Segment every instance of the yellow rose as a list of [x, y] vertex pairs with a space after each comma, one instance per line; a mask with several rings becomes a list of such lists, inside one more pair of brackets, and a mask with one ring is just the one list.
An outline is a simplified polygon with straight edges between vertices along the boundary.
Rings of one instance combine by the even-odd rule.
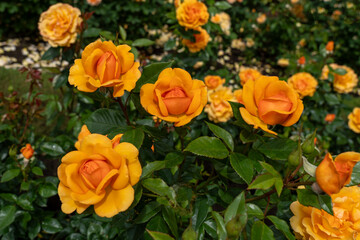
[[223, 79], [219, 76], [209, 75], [204, 78], [205, 84], [209, 90], [213, 90], [225, 83], [225, 79]]
[[64, 46], [68, 47], [76, 41], [77, 33], [79, 28], [82, 21], [81, 16], [80, 18], [81, 13], [79, 9], [72, 6], [68, 4], [58, 3], [53, 5], [46, 11], [41, 14], [38, 24], [39, 31], [45, 41], [49, 42], [52, 47]]
[[120, 212], [127, 210], [134, 200], [134, 190], [132, 186], [138, 182], [142, 172], [142, 169], [138, 157], [138, 150], [132, 144], [124, 142], [119, 144], [114, 147], [112, 141], [105, 136], [97, 134], [89, 134], [80, 139], [79, 149], [68, 153], [62, 158], [60, 166], [58, 168], [58, 175], [60, 182], [58, 188], [59, 197], [62, 203], [61, 209], [64, 213], [69, 214], [76, 210], [79, 214], [86, 210], [90, 205], [94, 205], [94, 209], [96, 214], [102, 217], [112, 217]]
[[302, 98], [306, 96], [313, 96], [316, 90], [316, 88], [318, 84], [317, 80], [310, 74], [305, 72], [301, 72], [295, 74], [288, 79], [288, 83], [295, 91], [299, 93], [301, 99]]
[[[333, 83], [334, 89], [336, 92], [343, 93], [348, 93], [352, 91], [357, 85], [358, 81], [358, 78], [355, 72], [350, 68], [346, 66], [342, 66], [332, 63], [334, 64], [330, 64], [330, 67], [335, 70], [336, 69], [344, 69], [348, 72], [344, 75], [340, 75], [335, 73], [333, 73], [334, 77], [334, 81]], [[327, 65], [323, 68], [322, 72], [321, 77], [320, 79], [325, 80], [323, 79], [328, 79], [329, 69]]]
[[222, 12], [215, 15], [211, 18], [211, 22], [216, 23], [214, 24], [219, 24], [221, 29], [225, 34], [226, 35], [230, 35], [231, 20], [230, 16], [226, 13], [224, 12]]
[[193, 53], [198, 52], [206, 48], [207, 45], [210, 40], [210, 37], [206, 30], [202, 29], [203, 28], [199, 28], [195, 30], [201, 32], [197, 34], [192, 35], [195, 37], [195, 42], [190, 41], [192, 40], [187, 39], [183, 39], [182, 42], [189, 50], [189, 51]]
[[266, 19], [266, 14], [260, 14], [257, 18], [256, 20], [258, 24], [262, 24], [266, 21], [267, 17]]
[[255, 80], [262, 75], [261, 74], [261, 73], [255, 69], [251, 68], [243, 67], [243, 65], [240, 69], [239, 77], [241, 82], [241, 85], [243, 85], [249, 80]]
[[208, 22], [209, 14], [207, 10], [207, 8], [205, 4], [196, 0], [184, 0], [176, 10], [176, 16], [178, 21], [180, 25], [185, 27], [187, 29], [195, 29], [207, 23]]
[[348, 125], [351, 130], [357, 133], [360, 133], [360, 109], [359, 107], [355, 107], [353, 110], [353, 112], [348, 115], [348, 121], [349, 119]]
[[289, 64], [289, 59], [281, 58], [277, 61], [277, 64], [281, 67], [287, 67]]
[[294, 215], [294, 216], [290, 218], [290, 224], [294, 231], [297, 239], [316, 240], [348, 240], [359, 239], [360, 225], [360, 189], [356, 186], [343, 188], [338, 194], [331, 195], [334, 215], [333, 216], [322, 210], [317, 209], [313, 207], [308, 207], [301, 205], [298, 201], [294, 202], [290, 205], [290, 208]]
[[339, 154], [336, 158], [334, 162], [330, 153], [328, 153], [316, 169], [316, 180], [319, 186], [323, 191], [329, 195], [337, 193], [346, 185], [350, 183], [353, 168], [358, 161], [360, 161], [360, 153], [352, 152], [347, 152]]
[[209, 101], [210, 103], [205, 106], [205, 112], [208, 113], [208, 116], [210, 120], [216, 123], [221, 122], [227, 122], [233, 115], [232, 109], [230, 103], [229, 105], [228, 101], [236, 101], [234, 96], [230, 88], [224, 87], [222, 87], [210, 93], [209, 94]]
[[215, 14], [215, 15], [211, 17], [211, 22], [216, 23], [214, 24], [219, 24], [221, 22], [221, 18], [220, 14]]
[[151, 114], [169, 122], [174, 122], [176, 127], [182, 126], [190, 122], [195, 117], [201, 113], [207, 101], [207, 91], [204, 82], [199, 80], [193, 80], [188, 72], [182, 69], [176, 68], [167, 68], [161, 72], [155, 84], [146, 84], [141, 87], [140, 94], [140, 101], [145, 110]]
[[296, 123], [299, 119], [303, 111], [304, 106], [297, 93], [285, 82], [280, 80], [276, 77], [261, 76], [254, 81], [247, 81], [243, 87], [242, 98], [245, 107], [240, 107], [240, 112], [244, 120], [249, 124], [254, 126], [254, 128], [259, 128], [275, 135], [276, 133], [268, 129], [267, 124], [272, 125], [280, 124], [284, 126], [290, 126]]
[[131, 91], [135, 86], [137, 81], [140, 77], [141, 73], [138, 69], [140, 65], [138, 62], [134, 62], [134, 55], [130, 53], [131, 47], [127, 45], [122, 45], [116, 46], [110, 41], [103, 41], [98, 40], [85, 47], [81, 59], [76, 59], [75, 64], [71, 67], [68, 80], [70, 84], [76, 86], [80, 91], [89, 92], [93, 92], [102, 87], [114, 87], [113, 96], [116, 97], [120, 97], [124, 94], [124, 90]]
[[243, 90], [241, 89], [236, 90], [234, 92], [234, 96], [237, 101], [238, 102], [244, 105], [242, 98], [242, 94]]

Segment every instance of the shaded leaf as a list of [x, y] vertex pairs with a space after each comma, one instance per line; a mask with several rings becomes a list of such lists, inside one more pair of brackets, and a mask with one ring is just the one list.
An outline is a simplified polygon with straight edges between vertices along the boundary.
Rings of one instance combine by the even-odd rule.
[[297, 146], [297, 143], [289, 139], [285, 139], [277, 138], [278, 139], [273, 139], [260, 145], [260, 146], [255, 149], [259, 151], [269, 158], [273, 160], [287, 160], [290, 153], [294, 151]]
[[244, 155], [239, 153], [232, 153], [230, 156], [230, 163], [233, 168], [240, 177], [248, 184], [250, 184], [252, 180], [253, 176], [253, 167], [252, 160], [251, 160]]
[[206, 123], [210, 129], [215, 135], [216, 136], [224, 141], [224, 142], [229, 148], [232, 152], [234, 149], [234, 142], [232, 137], [231, 134], [224, 129], [214, 124], [212, 124], [208, 122], [206, 122]]
[[11, 224], [12, 224], [15, 219], [15, 217], [16, 207], [12, 205], [8, 205], [8, 206], [1, 207], [0, 214], [0, 230], [4, 229], [5, 228]]
[[313, 192], [312, 190], [308, 189], [299, 189], [295, 190], [297, 191], [298, 200], [302, 205], [306, 206], [310, 206], [314, 207], [318, 209], [323, 209], [330, 214], [333, 215], [332, 203], [331, 198], [329, 195], [319, 195]]
[[286, 237], [289, 240], [296, 240], [295, 236], [292, 234], [289, 228], [289, 225], [283, 220], [275, 216], [268, 216], [267, 218], [272, 221], [272, 222], [276, 228], [282, 232]]
[[186, 147], [184, 151], [188, 151], [197, 155], [203, 156], [211, 158], [222, 159], [227, 157], [229, 153], [223, 142], [217, 138], [204, 136], [196, 139], [189, 143], [187, 147]]
[[251, 239], [254, 240], [275, 240], [272, 230], [267, 226], [266, 226], [264, 222], [260, 221], [256, 221], [253, 225], [251, 231]]
[[85, 122], [86, 125], [91, 133], [97, 133], [105, 135], [116, 129], [120, 126], [126, 126], [125, 118], [120, 114], [120, 112], [115, 110], [102, 108], [97, 110], [91, 114]]
[[143, 142], [144, 138], [144, 132], [139, 128], [135, 128], [137, 129], [132, 129], [125, 132], [121, 138], [121, 141], [119, 142], [128, 142], [132, 144], [139, 150]]

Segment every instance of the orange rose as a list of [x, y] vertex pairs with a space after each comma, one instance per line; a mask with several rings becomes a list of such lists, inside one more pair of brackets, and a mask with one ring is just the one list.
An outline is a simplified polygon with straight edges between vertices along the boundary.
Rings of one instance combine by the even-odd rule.
[[335, 114], [327, 114], [324, 120], [325, 120], [325, 121], [330, 123], [334, 121], [336, 116]]
[[360, 108], [358, 107], [357, 107], [353, 109], [353, 112], [348, 115], [348, 121], [349, 119], [348, 125], [350, 129], [356, 133], [360, 133]]
[[219, 76], [209, 75], [204, 78], [205, 84], [209, 90], [213, 90], [225, 83], [225, 79], [223, 79]]
[[301, 65], [305, 65], [306, 61], [305, 57], [303, 56], [298, 59], [298, 64]]
[[94, 205], [94, 209], [97, 215], [104, 217], [112, 217], [118, 213], [127, 210], [134, 200], [134, 190], [132, 186], [138, 182], [142, 172], [142, 169], [138, 157], [138, 150], [132, 144], [124, 142], [113, 147], [113, 143], [105, 136], [98, 134], [89, 134], [80, 139], [79, 150], [70, 152], [62, 158], [62, 162], [58, 168], [58, 175], [60, 182], [58, 188], [59, 197], [62, 203], [61, 209], [64, 213], [69, 214], [76, 210], [80, 214], [91, 205]]
[[[336, 69], [343, 69], [347, 70], [345, 75], [340, 75], [335, 73], [331, 73], [334, 75], [334, 80], [333, 84], [334, 88], [335, 91], [341, 93], [348, 93], [352, 91], [357, 85], [358, 81], [358, 78], [355, 72], [350, 68], [346, 66], [343, 66], [339, 65], [332, 63], [334, 64], [330, 64], [330, 67], [335, 70]], [[322, 73], [320, 79], [328, 79], [329, 69], [327, 65], [322, 69]]]
[[322, 210], [312, 207], [308, 207], [301, 205], [298, 201], [294, 202], [290, 205], [290, 208], [294, 215], [294, 216], [290, 218], [290, 224], [294, 231], [297, 239], [322, 240], [348, 240], [359, 239], [360, 225], [359, 226], [360, 214], [360, 188], [356, 186], [343, 188], [338, 194], [331, 195], [334, 215], [333, 216]]
[[334, 46], [334, 41], [329, 41], [326, 45], [326, 47], [325, 48], [327, 52], [333, 52]]
[[176, 10], [176, 16], [178, 21], [180, 25], [185, 27], [187, 29], [195, 29], [207, 23], [208, 22], [209, 14], [207, 10], [207, 8], [205, 4], [196, 0], [184, 0]]
[[209, 94], [209, 101], [210, 103], [205, 106], [205, 112], [208, 113], [208, 116], [210, 120], [216, 123], [221, 122], [227, 122], [233, 115], [232, 109], [231, 106], [228, 101], [234, 101], [235, 99], [233, 94], [230, 88], [224, 87], [222, 87], [210, 93]]
[[68, 47], [76, 41], [77, 33], [82, 22], [80, 10], [68, 4], [58, 3], [53, 5], [46, 11], [41, 14], [38, 24], [39, 31], [45, 41], [49, 42], [52, 47], [64, 46]]
[[267, 17], [266, 19], [266, 14], [260, 14], [257, 18], [256, 20], [258, 24], [262, 24], [266, 21]]
[[249, 80], [253, 80], [253, 81], [257, 79], [257, 78], [261, 76], [261, 73], [255, 69], [251, 68], [241, 67], [240, 70], [239, 76], [241, 83], [241, 85], [243, 85]]
[[328, 153], [316, 169], [316, 180], [318, 184], [323, 191], [329, 195], [337, 193], [347, 184], [350, 183], [353, 168], [358, 161], [360, 161], [360, 153], [354, 152], [347, 152], [337, 155], [334, 162], [330, 153]]
[[138, 69], [140, 65], [138, 62], [134, 62], [134, 55], [130, 53], [131, 47], [127, 45], [122, 45], [116, 46], [110, 41], [103, 41], [98, 40], [85, 47], [81, 59], [76, 59], [74, 65], [70, 68], [70, 72], [68, 80], [70, 84], [76, 86], [80, 91], [89, 92], [94, 92], [100, 87], [114, 87], [113, 96], [116, 97], [120, 97], [124, 94], [124, 90], [131, 91], [135, 86], [137, 81], [140, 77], [141, 73]]
[[102, 1], [103, 0], [87, 0], [87, 3], [92, 6], [96, 6], [100, 4]]
[[161, 72], [155, 84], [146, 84], [141, 87], [140, 94], [140, 102], [147, 112], [169, 122], [174, 122], [176, 127], [182, 126], [190, 122], [195, 117], [201, 113], [207, 101], [207, 91], [204, 82], [199, 80], [192, 80], [192, 79], [189, 73], [182, 69], [176, 68], [167, 68]]
[[25, 147], [21, 148], [20, 152], [21, 152], [24, 157], [24, 158], [29, 159], [33, 156], [34, 150], [30, 144], [28, 142]]
[[211, 18], [211, 22], [216, 23], [214, 24], [219, 24], [221, 29], [225, 34], [226, 35], [230, 35], [231, 22], [231, 18], [230, 17], [227, 13], [223, 12], [222, 12], [215, 15]]
[[221, 18], [220, 14], [215, 14], [215, 15], [211, 17], [211, 22], [216, 23], [214, 24], [219, 24], [221, 22]]
[[200, 28], [199, 28], [195, 30], [201, 32], [197, 34], [192, 35], [195, 37], [195, 42], [190, 41], [192, 40], [187, 39], [183, 39], [182, 42], [184, 45], [188, 47], [189, 51], [193, 53], [198, 52], [206, 48], [207, 45], [210, 40], [210, 37], [208, 33], [204, 29]]
[[296, 123], [299, 119], [303, 111], [304, 106], [298, 95], [293, 88], [292, 88], [285, 82], [280, 80], [276, 77], [261, 76], [254, 81], [247, 81], [243, 87], [242, 98], [245, 108], [241, 106], [240, 111], [243, 118], [247, 123], [254, 126], [254, 128], [259, 128], [275, 135], [276, 133], [268, 129], [267, 124], [272, 125], [280, 124], [284, 126], [290, 126]]
[[316, 90], [316, 88], [318, 84], [317, 80], [310, 74], [305, 72], [301, 72], [295, 74], [288, 79], [288, 83], [295, 91], [299, 93], [300, 97], [300, 98], [304, 98], [306, 96], [313, 96]]

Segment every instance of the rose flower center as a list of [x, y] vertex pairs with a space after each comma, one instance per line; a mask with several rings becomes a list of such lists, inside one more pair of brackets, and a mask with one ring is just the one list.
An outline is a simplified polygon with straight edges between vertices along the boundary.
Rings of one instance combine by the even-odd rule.
[[80, 174], [89, 182], [96, 188], [100, 183], [104, 177], [108, 174], [111, 169], [110, 165], [105, 161], [99, 160], [86, 160], [82, 165], [79, 170]]
[[184, 90], [180, 87], [176, 87], [172, 89], [167, 91], [162, 94], [162, 99], [169, 113], [173, 115], [177, 115], [185, 113], [189, 107], [189, 106], [191, 102], [191, 98], [187, 97], [187, 96]]
[[307, 85], [307, 84], [306, 80], [302, 79], [301, 79], [297, 81], [296, 84], [295, 83], [297, 89], [301, 91], [304, 91], [306, 89]]
[[105, 82], [115, 79], [119, 79], [120, 75], [119, 65], [115, 57], [111, 52], [107, 51], [100, 58], [97, 62], [96, 67], [96, 72], [102, 84], [103, 83], [107, 83]]

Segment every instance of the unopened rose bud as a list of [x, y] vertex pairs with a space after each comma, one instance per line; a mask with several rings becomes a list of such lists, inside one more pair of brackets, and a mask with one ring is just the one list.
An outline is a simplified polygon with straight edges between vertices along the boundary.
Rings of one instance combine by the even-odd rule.
[[190, 224], [183, 233], [182, 236], [182, 240], [195, 240], [197, 239], [197, 235], [195, 231]]
[[289, 166], [294, 166], [294, 167], [299, 165], [300, 163], [300, 162], [302, 155], [302, 151], [299, 143], [298, 146], [288, 157], [288, 160]]
[[322, 194], [323, 192], [323, 191], [320, 187], [317, 182], [314, 182], [311, 187], [312, 187], [312, 190], [317, 194]]
[[316, 131], [314, 132], [306, 138], [302, 145], [302, 149], [304, 153], [309, 154], [313, 152], [315, 148], [315, 143], [314, 138], [315, 140]]
[[240, 220], [240, 215], [236, 215], [235, 217], [226, 224], [226, 228], [228, 237], [229, 240], [233, 240], [238, 239], [241, 232], [244, 226], [244, 222], [243, 224]]

